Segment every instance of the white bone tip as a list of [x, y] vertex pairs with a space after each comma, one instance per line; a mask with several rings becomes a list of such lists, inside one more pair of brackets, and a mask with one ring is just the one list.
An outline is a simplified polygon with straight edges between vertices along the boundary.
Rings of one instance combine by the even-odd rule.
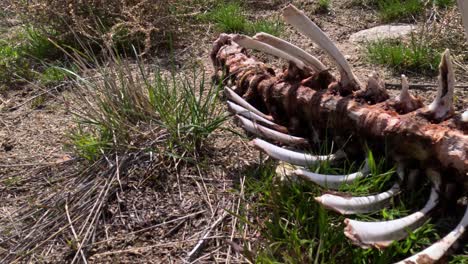
[[461, 116], [461, 121], [465, 123], [468, 123], [468, 110], [464, 112]]

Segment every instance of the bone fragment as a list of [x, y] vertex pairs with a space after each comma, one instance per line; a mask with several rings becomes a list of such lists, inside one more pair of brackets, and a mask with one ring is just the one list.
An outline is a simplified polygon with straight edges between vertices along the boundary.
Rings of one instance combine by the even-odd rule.
[[437, 188], [433, 187], [428, 201], [423, 209], [408, 216], [402, 218], [389, 221], [371, 222], [367, 222], [345, 219], [346, 226], [343, 233], [356, 244], [364, 248], [372, 246], [378, 248], [383, 248], [389, 246], [393, 241], [402, 239], [408, 235], [407, 231], [410, 231], [415, 229], [421, 225], [429, 212], [437, 205], [438, 199], [438, 192]]
[[272, 117], [264, 114], [257, 109], [251, 105], [240, 96], [231, 89], [227, 87], [224, 88], [225, 92], [228, 98], [230, 99], [241, 106], [250, 111], [268, 120], [272, 120]]
[[303, 138], [293, 136], [273, 130], [251, 121], [237, 114], [236, 117], [240, 121], [243, 128], [249, 132], [259, 136], [267, 138], [284, 144], [295, 145], [307, 145], [307, 140]]
[[310, 38], [314, 42], [328, 53], [336, 63], [339, 68], [341, 76], [341, 82], [343, 87], [352, 86], [354, 91], [362, 87], [359, 81], [352, 71], [350, 66], [342, 53], [338, 49], [334, 43], [328, 38], [320, 28], [292, 4], [291, 4], [283, 9], [283, 16], [285, 20], [303, 34]]
[[461, 121], [465, 123], [468, 123], [468, 110], [464, 112], [463, 113], [461, 116]]
[[453, 68], [452, 63], [450, 57], [450, 52], [447, 48], [442, 56], [441, 62], [439, 66], [439, 85], [437, 95], [435, 99], [428, 107], [428, 112], [425, 114], [428, 114], [430, 118], [436, 121], [442, 121], [451, 115], [454, 111], [453, 106], [453, 101], [454, 81], [455, 83]]
[[342, 151], [338, 151], [337, 153], [329, 155], [313, 155], [302, 152], [293, 151], [282, 148], [257, 138], [252, 141], [256, 147], [263, 151], [273, 158], [284, 161], [290, 163], [294, 165], [305, 166], [311, 166], [324, 161], [336, 161], [344, 157], [345, 155]]
[[320, 174], [314, 173], [309, 171], [304, 168], [296, 169], [292, 173], [305, 179], [313, 182], [323, 187], [334, 190], [338, 190], [343, 184], [348, 184], [354, 181], [363, 177], [367, 174], [369, 170], [366, 161], [366, 165], [363, 170], [358, 172], [346, 175], [332, 175]]
[[270, 45], [259, 41], [244, 35], [234, 35], [233, 41], [243, 47], [248, 49], [252, 49], [264, 52], [271, 55], [281, 58], [294, 63], [300, 70], [304, 69], [305, 65], [303, 61], [298, 58], [293, 56], [286, 51], [281, 50]]
[[421, 100], [411, 95], [409, 91], [409, 86], [407, 77], [405, 75], [401, 75], [402, 90], [401, 91], [399, 95], [395, 98], [395, 102], [394, 106], [400, 114], [405, 114], [413, 111], [424, 106]]
[[289, 54], [294, 57], [299, 59], [306, 64], [311, 67], [317, 72], [323, 71], [327, 69], [326, 66], [321, 63], [318, 59], [302, 49], [295, 45], [284, 40], [271, 35], [266, 33], [257, 33], [253, 38], [257, 40], [272, 46], [273, 47], [283, 51]]
[[436, 263], [450, 248], [464, 233], [468, 224], [468, 208], [467, 208], [463, 217], [459, 224], [448, 234], [444, 238], [422, 251], [404, 260], [397, 263], [397, 264], [416, 263]]
[[330, 209], [344, 215], [357, 214], [364, 213], [368, 213], [377, 211], [388, 205], [391, 198], [396, 195], [400, 192], [400, 188], [398, 184], [395, 184], [391, 189], [385, 192], [374, 195], [361, 197], [345, 197], [337, 195], [329, 194], [325, 194], [319, 197], [316, 197], [315, 200]]
[[378, 73], [374, 71], [369, 76], [369, 78], [367, 84], [365, 88], [356, 92], [356, 96], [364, 98], [367, 101], [371, 103], [376, 103], [381, 102], [388, 99], [390, 97], [389, 96], [385, 87], [385, 83], [383, 81], [380, 77]]

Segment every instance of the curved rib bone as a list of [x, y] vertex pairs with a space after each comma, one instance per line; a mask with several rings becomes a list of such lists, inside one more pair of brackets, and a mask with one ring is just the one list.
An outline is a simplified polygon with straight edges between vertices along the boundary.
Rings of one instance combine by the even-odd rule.
[[407, 230], [413, 230], [420, 226], [428, 213], [436, 206], [439, 198], [438, 191], [438, 186], [431, 189], [430, 198], [423, 209], [410, 215], [396, 220], [375, 222], [367, 222], [345, 219], [346, 226], [343, 233], [356, 244], [366, 248], [370, 246], [379, 248], [383, 248], [391, 244], [395, 240], [399, 240], [407, 236]]
[[368, 172], [367, 162], [365, 168], [361, 171], [352, 174], [344, 175], [333, 175], [319, 174], [311, 172], [305, 169], [298, 169], [293, 171], [293, 175], [294, 174], [301, 177], [305, 179], [313, 182], [323, 187], [334, 190], [338, 190], [343, 184], [347, 184], [351, 183], [356, 180], [365, 176]]
[[395, 184], [391, 189], [385, 192], [378, 194], [370, 196], [360, 197], [345, 197], [337, 195], [327, 194], [315, 198], [315, 200], [330, 209], [344, 215], [364, 213], [368, 213], [376, 211], [381, 209], [386, 206], [389, 202], [390, 198], [396, 195], [400, 192], [400, 188], [398, 184]]
[[268, 138], [269, 139], [277, 141], [281, 143], [292, 145], [303, 145], [307, 144], [307, 140], [303, 138], [293, 136], [286, 134], [264, 127], [249, 120], [241, 116], [237, 115], [236, 116], [241, 123], [243, 128], [248, 131], [256, 135]]
[[298, 10], [295, 6], [290, 4], [283, 9], [283, 16], [286, 22], [287, 22], [296, 28], [300, 32], [308, 37], [314, 42], [327, 52], [334, 60], [339, 68], [341, 76], [341, 82], [344, 87], [351, 86], [356, 90], [362, 87], [359, 81], [352, 71], [350, 66], [345, 58], [335, 45], [314, 22], [311, 21], [302, 11]]
[[241, 115], [251, 120], [257, 121], [260, 122], [273, 126], [280, 126], [275, 123], [270, 121], [271, 120], [266, 119], [261, 116], [250, 111], [241, 106], [230, 101], [227, 101], [228, 107], [230, 110], [236, 114]]
[[329, 155], [311, 155], [306, 153], [293, 151], [285, 149], [269, 143], [263, 140], [257, 138], [252, 141], [256, 147], [263, 151], [273, 158], [284, 161], [290, 163], [294, 165], [305, 166], [311, 166], [323, 161], [335, 161], [344, 157], [345, 155], [342, 151], [338, 151], [337, 153]]
[[311, 67], [317, 72], [323, 71], [327, 69], [326, 66], [321, 63], [317, 58], [295, 45], [284, 40], [271, 35], [266, 33], [258, 33], [253, 38], [257, 40], [272, 46], [287, 53], [296, 58], [298, 58], [306, 64]]
[[468, 225], [468, 208], [467, 208], [463, 217], [459, 224], [448, 234], [444, 238], [422, 251], [404, 260], [397, 263], [397, 264], [416, 263], [434, 263], [440, 259], [448, 250], [455, 242], [457, 240], [462, 236], [465, 230]]
[[303, 70], [305, 66], [304, 62], [298, 58], [285, 51], [278, 49], [268, 44], [259, 41], [244, 35], [235, 35], [232, 40], [243, 47], [248, 49], [252, 49], [264, 52], [271, 55], [287, 60], [294, 63], [299, 69]]
[[225, 90], [227, 97], [241, 106], [254, 113], [268, 120], [272, 120], [272, 117], [264, 114], [257, 109], [251, 105], [240, 96], [231, 89], [227, 87], [225, 87]]
[[452, 63], [450, 57], [450, 51], [447, 49], [442, 56], [441, 62], [439, 66], [439, 85], [437, 95], [435, 99], [428, 107], [428, 112], [426, 113], [430, 118], [440, 122], [448, 117], [453, 114], [453, 101], [454, 81], [455, 83], [453, 68]]

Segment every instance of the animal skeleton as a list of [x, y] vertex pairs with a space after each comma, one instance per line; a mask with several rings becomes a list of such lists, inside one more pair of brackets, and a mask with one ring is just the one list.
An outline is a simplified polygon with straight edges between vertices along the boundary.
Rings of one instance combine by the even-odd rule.
[[[420, 99], [410, 94], [406, 77], [402, 74], [402, 91], [398, 97], [390, 99], [383, 82], [376, 73], [371, 74], [365, 84], [356, 77], [344, 56], [320, 28], [292, 4], [283, 9], [283, 19], [315, 43], [331, 57], [339, 69], [340, 79], [335, 78], [319, 60], [302, 49], [281, 39], [262, 33], [253, 37], [223, 34], [215, 41], [211, 57], [217, 76], [228, 76], [225, 80], [229, 108], [236, 116], [241, 126], [249, 132], [265, 139], [254, 138], [253, 144], [273, 158], [295, 165], [287, 173], [299, 176], [331, 189], [338, 189], [343, 183], [349, 183], [366, 175], [367, 169], [348, 175], [325, 175], [309, 172], [306, 167], [322, 161], [339, 162], [346, 154], [350, 157], [356, 156], [356, 149], [362, 149], [359, 142], [344, 144], [351, 134], [358, 134], [374, 147], [381, 148], [385, 140], [391, 157], [398, 165], [397, 173], [408, 181], [422, 168], [433, 184], [430, 197], [424, 208], [408, 216], [390, 221], [368, 222], [345, 219], [345, 235], [361, 247], [384, 247], [407, 236], [407, 231], [419, 227], [446, 193], [444, 187], [447, 182], [461, 183], [460, 196], [466, 196], [468, 187], [468, 111], [455, 114], [453, 106], [453, 92], [455, 80], [449, 49], [443, 53], [439, 69], [439, 83], [437, 96], [429, 106], [425, 107]], [[387, 205], [390, 198], [404, 190], [397, 182], [390, 190], [373, 196], [344, 198], [338, 195], [326, 194], [316, 198], [317, 202], [341, 214], [354, 214], [376, 211]], [[468, 209], [456, 228], [440, 241], [404, 261], [429, 263], [439, 260], [463, 233], [468, 223]], [[334, 154], [318, 156], [291, 149], [306, 145], [324, 134], [333, 136], [334, 141], [343, 146], [344, 152], [340, 150]], [[245, 49], [254, 49], [289, 61], [289, 67], [277, 76], [271, 68], [247, 55]], [[468, 22], [468, 8], [463, 0], [458, 0], [465, 26]], [[290, 147], [286, 148], [270, 143], [266, 139]]]

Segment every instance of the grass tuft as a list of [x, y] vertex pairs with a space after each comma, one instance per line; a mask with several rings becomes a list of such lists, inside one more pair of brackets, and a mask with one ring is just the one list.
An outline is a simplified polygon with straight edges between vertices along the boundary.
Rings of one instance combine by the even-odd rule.
[[[196, 156], [201, 150], [210, 134], [221, 127], [226, 118], [224, 111], [218, 107], [218, 93], [221, 86], [205, 83], [204, 72], [195, 66], [191, 71], [178, 73], [174, 71], [163, 71], [159, 68], [146, 68], [142, 61], [132, 64], [111, 50], [105, 60], [109, 65], [102, 65], [94, 58], [95, 71], [99, 74], [97, 79], [92, 79], [70, 72], [76, 78], [76, 99], [83, 108], [75, 111], [80, 120], [81, 129], [71, 137], [78, 154], [88, 159], [95, 159], [98, 154], [110, 151], [133, 151], [143, 149], [147, 149], [173, 157], [184, 158], [190, 158]], [[85, 72], [86, 61], [81, 57], [76, 59], [80, 72]]]
[[215, 8], [201, 18], [215, 23], [216, 29], [221, 32], [228, 33], [240, 33], [252, 35], [259, 32], [264, 32], [272, 35], [279, 36], [283, 29], [283, 25], [279, 19], [269, 20], [262, 20], [252, 21], [248, 19], [246, 11], [239, 2], [232, 2], [228, 3], [224, 2], [220, 2]]
[[430, 73], [435, 73], [440, 60], [440, 53], [425, 42], [412, 37], [411, 41], [408, 44], [401, 41], [389, 40], [381, 40], [374, 42], [368, 43], [366, 48], [368, 60], [373, 63], [382, 65], [391, 68], [397, 73], [409, 73], [413, 72]]
[[379, 15], [382, 21], [387, 22], [395, 21], [399, 21], [403, 19], [408, 19], [419, 14], [424, 11], [424, 6], [422, 1], [418, 0], [380, 0], [378, 3]]

